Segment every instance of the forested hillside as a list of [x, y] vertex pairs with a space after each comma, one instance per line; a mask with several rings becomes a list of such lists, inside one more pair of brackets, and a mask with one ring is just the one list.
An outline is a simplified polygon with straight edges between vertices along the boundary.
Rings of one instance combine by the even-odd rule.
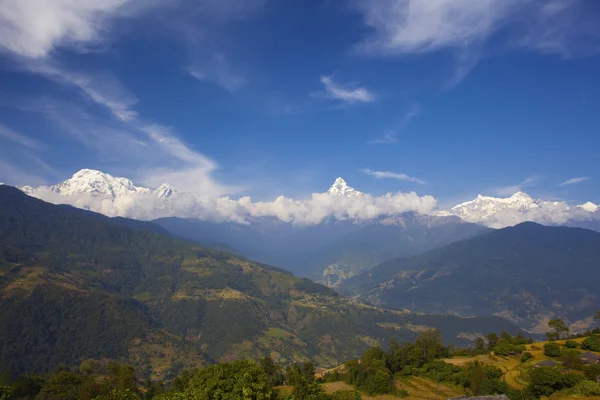
[[385, 310], [342, 297], [322, 286], [279, 269], [249, 261], [229, 253], [206, 249], [153, 232], [127, 228], [108, 219], [67, 207], [55, 206], [27, 196], [15, 188], [0, 185], [0, 320], [0, 369], [45, 371], [61, 364], [74, 365], [87, 358], [109, 358], [125, 361], [138, 367], [146, 376], [165, 377], [206, 361], [270, 355], [282, 364], [310, 359], [321, 365], [329, 365], [354, 357], [371, 345], [384, 344], [393, 337], [399, 340], [411, 339], [427, 327], [439, 328], [448, 343], [468, 342], [474, 332], [517, 331], [515, 326], [500, 318], [464, 319]]
[[549, 227], [531, 223], [524, 223], [517, 226], [503, 229], [465, 240], [413, 257], [388, 261], [363, 274], [357, 276], [346, 282], [342, 289], [344, 294], [357, 295], [380, 306], [432, 313], [450, 313], [464, 316], [471, 315], [502, 315], [526, 329], [544, 333], [548, 319], [558, 317], [565, 318], [582, 329], [588, 328], [594, 322], [590, 316], [600, 306], [598, 281], [600, 283], [600, 233], [579, 228]]

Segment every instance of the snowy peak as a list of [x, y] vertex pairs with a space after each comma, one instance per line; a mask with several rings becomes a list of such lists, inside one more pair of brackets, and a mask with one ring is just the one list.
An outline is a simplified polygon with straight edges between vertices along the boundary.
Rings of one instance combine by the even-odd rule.
[[87, 169], [82, 169], [76, 173], [70, 178], [59, 184], [51, 186], [50, 190], [64, 196], [70, 196], [78, 194], [86, 194], [94, 196], [105, 196], [112, 197], [135, 193], [146, 193], [151, 190], [144, 188], [139, 188], [133, 185], [132, 181], [126, 178], [114, 177], [109, 174], [100, 171]]
[[591, 202], [586, 202], [585, 204], [577, 206], [580, 208], [588, 212], [594, 213], [600, 209], [600, 206], [597, 205]]
[[476, 199], [459, 204], [451, 209], [448, 213], [459, 217], [468, 222], [484, 223], [492, 219], [498, 214], [509, 211], [526, 212], [539, 207], [538, 201], [534, 200], [524, 192], [518, 192], [507, 198], [498, 198], [478, 195]]
[[173, 195], [179, 193], [170, 185], [166, 184], [162, 184], [159, 188], [154, 191], [154, 193], [157, 197], [162, 198], [169, 198]]
[[338, 177], [330, 188], [327, 192], [328, 194], [332, 195], [348, 197], [353, 197], [363, 195], [363, 193], [354, 189], [354, 188], [348, 186], [344, 179], [340, 177]]

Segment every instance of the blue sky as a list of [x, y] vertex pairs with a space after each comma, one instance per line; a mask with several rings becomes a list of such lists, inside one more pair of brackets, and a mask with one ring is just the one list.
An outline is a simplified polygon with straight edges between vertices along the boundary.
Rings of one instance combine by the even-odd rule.
[[204, 194], [270, 200], [279, 195], [300, 199], [326, 189], [338, 175], [363, 192], [378, 194], [402, 191], [435, 196], [442, 207], [482, 194], [504, 196], [521, 189], [535, 197], [580, 203], [600, 200], [598, 185], [600, 158], [600, 4], [594, 0], [341, 0], [337, 1], [211, 0], [161, 2], [145, 0], [106, 0], [87, 4], [73, 0], [58, 0], [41, 5], [37, 0], [14, 0], [0, 4], [0, 181], [21, 186], [61, 182], [83, 167], [131, 178], [136, 184], [156, 187], [167, 181], [180, 190]]

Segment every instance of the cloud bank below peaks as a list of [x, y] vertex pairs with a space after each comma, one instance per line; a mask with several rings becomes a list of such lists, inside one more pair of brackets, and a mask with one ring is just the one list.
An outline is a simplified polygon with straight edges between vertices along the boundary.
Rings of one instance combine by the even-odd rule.
[[437, 207], [437, 200], [431, 196], [420, 196], [415, 193], [391, 193], [381, 196], [374, 196], [366, 194], [350, 197], [328, 193], [315, 193], [308, 199], [298, 200], [281, 196], [270, 202], [255, 202], [249, 197], [233, 198], [179, 192], [172, 186], [164, 184], [156, 189], [150, 189], [136, 186], [127, 178], [116, 178], [98, 171], [90, 170], [82, 170], [69, 179], [57, 185], [20, 188], [27, 194], [55, 204], [68, 204], [76, 207], [98, 212], [111, 217], [119, 216], [145, 220], [167, 217], [195, 218], [209, 221], [245, 223], [251, 218], [270, 217], [288, 223], [305, 226], [318, 224], [330, 220], [361, 222], [384, 216], [407, 212], [430, 213]]

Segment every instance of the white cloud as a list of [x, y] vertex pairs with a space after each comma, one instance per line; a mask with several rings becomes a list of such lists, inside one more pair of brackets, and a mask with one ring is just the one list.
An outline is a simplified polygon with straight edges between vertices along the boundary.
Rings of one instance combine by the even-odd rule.
[[406, 175], [407, 174], [382, 171], [376, 171], [369, 169], [364, 169], [361, 171], [368, 175], [372, 176], [377, 179], [393, 179], [411, 182], [421, 184], [425, 184], [426, 182], [420, 179]]
[[230, 63], [222, 53], [217, 53], [211, 58], [198, 61], [187, 69], [189, 74], [196, 79], [202, 82], [213, 82], [230, 92], [240, 89], [247, 81], [243, 74], [233, 70], [233, 69]]
[[325, 87], [325, 93], [321, 92], [313, 93], [313, 96], [321, 96], [351, 104], [354, 103], [368, 103], [376, 101], [376, 96], [367, 89], [363, 87], [352, 87], [349, 85], [340, 85], [334, 82], [332, 76], [322, 76], [320, 79]]
[[200, 194], [209, 194], [215, 196], [236, 192], [237, 188], [220, 184], [211, 176], [219, 166], [207, 157], [184, 143], [176, 136], [170, 128], [146, 121], [131, 108], [137, 102], [137, 98], [124, 88], [114, 76], [106, 73], [90, 74], [63, 69], [48, 62], [37, 62], [29, 65], [29, 71], [42, 75], [78, 91], [95, 104], [107, 110], [114, 118], [100, 118], [88, 112], [81, 106], [66, 102], [42, 100], [15, 104], [19, 108], [40, 113], [57, 124], [63, 130], [69, 133], [87, 146], [110, 157], [118, 157], [123, 165], [129, 164], [129, 169], [135, 171], [136, 177], [145, 183], [156, 186], [168, 182], [180, 190]]
[[572, 178], [565, 181], [559, 184], [558, 186], [566, 186], [581, 183], [588, 180], [590, 178], [586, 177], [575, 177], [577, 178]]
[[360, 222], [384, 216], [413, 211], [427, 214], [436, 208], [437, 200], [431, 196], [419, 196], [415, 193], [389, 193], [383, 196], [372, 196], [367, 194], [353, 197], [347, 197], [322, 193], [315, 193], [307, 200], [297, 200], [280, 196], [269, 202], [253, 202], [250, 197], [243, 197], [238, 200], [220, 196], [185, 193], [177, 193], [167, 198], [159, 198], [151, 191], [144, 189], [117, 195], [96, 196], [80, 192], [64, 196], [48, 187], [41, 187], [29, 193], [46, 201], [54, 203], [65, 203], [81, 208], [89, 209], [111, 216], [121, 216], [142, 219], [152, 219], [173, 216], [218, 221], [232, 221], [244, 224], [251, 217], [273, 217], [285, 222], [301, 225], [315, 225], [331, 219]]
[[524, 180], [518, 184], [509, 186], [501, 187], [493, 189], [494, 193], [498, 195], [505, 196], [509, 196], [526, 188], [536, 186], [540, 179], [540, 176], [537, 175], [528, 177]]
[[599, 11], [591, 6], [592, 2], [576, 0], [368, 0], [356, 0], [354, 4], [363, 17], [364, 22], [371, 30], [371, 34], [357, 45], [357, 51], [365, 53], [389, 55], [424, 53], [451, 49], [456, 55], [456, 69], [447, 86], [452, 87], [462, 80], [477, 64], [480, 58], [487, 55], [486, 48], [490, 41], [494, 38], [494, 54], [504, 51], [522, 49], [558, 55], [562, 57], [583, 56], [600, 52], [600, 25], [598, 25]]
[[500, 27], [504, 19], [512, 12], [516, 11], [524, 1], [517, 0], [480, 0], [476, 1], [468, 0], [364, 0], [357, 3], [366, 24], [374, 30], [373, 34], [359, 45], [360, 49], [367, 52], [396, 53], [418, 53], [435, 51], [445, 48], [464, 48], [485, 40], [492, 33]]
[[26, 67], [30, 72], [42, 75], [50, 79], [60, 83], [75, 87], [81, 91], [85, 96], [94, 102], [105, 107], [118, 119], [122, 121], [130, 121], [135, 119], [139, 115], [131, 109], [139, 100], [122, 86], [122, 85], [113, 75], [105, 73], [83, 73], [62, 68], [49, 62], [45, 61], [44, 62], [26, 63]]
[[45, 145], [38, 141], [30, 138], [20, 133], [19, 133], [4, 125], [0, 124], [0, 137], [14, 142], [20, 144], [20, 145], [33, 150], [39, 150], [45, 148]]
[[74, 46], [83, 45], [99, 41], [103, 35], [107, 21], [126, 5], [135, 0], [100, 0], [96, 1], [62, 0], [43, 1], [37, 0], [1, 0], [0, 5], [0, 49], [27, 58], [43, 58], [47, 56], [54, 50], [62, 46]]

